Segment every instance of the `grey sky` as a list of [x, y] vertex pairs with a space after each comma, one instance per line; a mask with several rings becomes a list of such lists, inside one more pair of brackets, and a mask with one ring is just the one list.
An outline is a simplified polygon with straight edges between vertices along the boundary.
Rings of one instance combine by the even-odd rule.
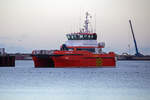
[[114, 51], [118, 53], [129, 52], [128, 48], [128, 44], [130, 44], [132, 50], [133, 46], [133, 39], [132, 41], [131, 33], [128, 20], [131, 19], [132, 21], [135, 34], [138, 44], [140, 51], [145, 54], [150, 54], [150, 47], [149, 43], [150, 33], [150, 14], [149, 12], [150, 8], [149, 3], [150, 5], [150, 0], [0, 0], [0, 47], [5, 47], [8, 52], [32, 52], [33, 49], [58, 49], [61, 44], [66, 40], [65, 34], [67, 33], [79, 31], [78, 30], [79, 27], [83, 22], [84, 15], [86, 11], [89, 11], [94, 18], [96, 17], [96, 31], [98, 35], [98, 41], [104, 41], [106, 44], [106, 48], [103, 50], [110, 51]]

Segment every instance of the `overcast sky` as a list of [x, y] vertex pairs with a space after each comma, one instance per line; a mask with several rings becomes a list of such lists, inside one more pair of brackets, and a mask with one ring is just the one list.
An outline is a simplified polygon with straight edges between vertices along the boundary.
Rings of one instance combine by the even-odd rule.
[[[85, 16], [85, 11], [89, 11], [93, 17], [93, 23], [96, 18], [96, 32], [98, 35], [98, 41], [102, 41], [105, 42], [106, 46], [104, 50], [108, 52], [109, 51], [113, 51], [117, 53], [121, 53], [126, 52], [134, 54], [134, 48], [133, 41], [128, 20], [131, 19], [139, 49], [140, 52], [144, 54], [150, 54], [150, 44], [149, 46], [150, 30], [150, 0], [0, 0], [0, 48], [6, 48], [6, 52], [31, 52], [35, 49], [59, 49], [60, 45], [66, 41], [65, 33], [77, 32], [79, 27], [83, 23], [83, 19]], [[92, 26], [95, 27], [95, 22]], [[128, 45], [130, 45], [130, 50], [128, 46]]]

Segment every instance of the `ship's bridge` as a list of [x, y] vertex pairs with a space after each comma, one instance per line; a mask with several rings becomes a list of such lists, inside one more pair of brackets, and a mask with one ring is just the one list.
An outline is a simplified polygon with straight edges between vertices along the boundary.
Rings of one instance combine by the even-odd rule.
[[95, 47], [97, 46], [97, 34], [95, 33], [73, 33], [65, 35], [67, 36], [68, 42], [67, 40], [65, 44], [68, 46], [84, 46], [88, 47], [86, 46]]

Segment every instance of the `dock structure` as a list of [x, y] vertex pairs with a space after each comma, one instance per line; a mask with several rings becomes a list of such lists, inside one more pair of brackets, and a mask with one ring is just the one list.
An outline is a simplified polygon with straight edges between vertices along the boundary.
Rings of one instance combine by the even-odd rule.
[[18, 60], [32, 60], [32, 57], [30, 53], [11, 53], [8, 55], [15, 56], [15, 59]]
[[127, 60], [131, 60], [144, 61], [142, 60], [146, 61], [150, 61], [150, 55], [145, 56], [141, 56], [129, 55], [116, 55], [117, 59], [117, 60], [122, 61]]
[[0, 48], [0, 67], [14, 67], [15, 65], [15, 56], [10, 55], [5, 52], [5, 48]]

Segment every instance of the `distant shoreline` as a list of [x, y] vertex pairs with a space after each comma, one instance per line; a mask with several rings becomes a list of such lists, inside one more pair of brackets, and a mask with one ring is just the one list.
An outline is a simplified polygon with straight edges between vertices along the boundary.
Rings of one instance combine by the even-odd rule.
[[[133, 55], [116, 55], [117, 59], [117, 60], [121, 61], [122, 60], [146, 60], [150, 61], [150, 55], [140, 56], [140, 57]], [[19, 53], [15, 54], [9, 54], [7, 55], [15, 56], [16, 60], [32, 60], [32, 56], [31, 55], [33, 54], [27, 53]]]

